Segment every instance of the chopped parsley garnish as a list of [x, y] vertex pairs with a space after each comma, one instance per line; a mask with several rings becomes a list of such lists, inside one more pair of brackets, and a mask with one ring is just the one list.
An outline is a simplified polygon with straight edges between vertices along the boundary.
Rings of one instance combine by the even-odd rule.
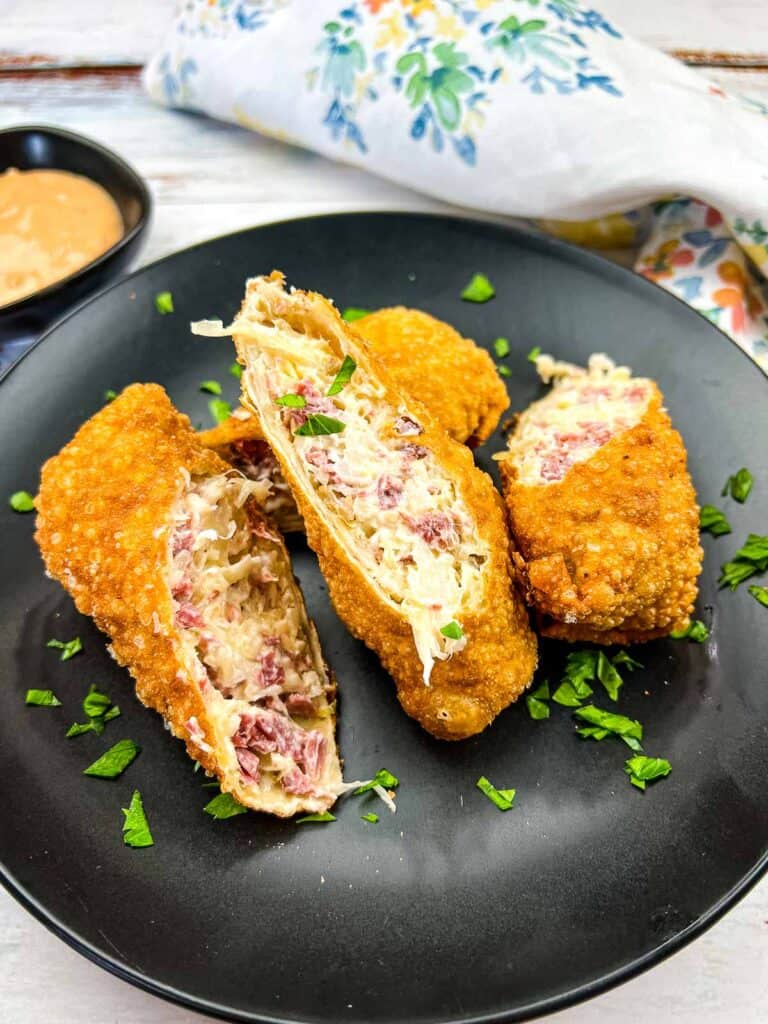
[[740, 584], [753, 575], [768, 570], [768, 535], [762, 535], [749, 534], [746, 544], [736, 552], [733, 560], [724, 564], [721, 568], [721, 576], [718, 582], [721, 587], [728, 586], [734, 591]]
[[503, 337], [498, 337], [493, 343], [493, 348], [497, 358], [504, 358], [510, 354], [510, 347], [508, 339]]
[[460, 624], [457, 621], [453, 620], [440, 629], [440, 633], [445, 637], [454, 640], [459, 640], [464, 636], [464, 632]]
[[620, 650], [612, 659], [614, 666], [623, 665], [630, 671], [644, 667], [642, 663], [634, 659], [624, 650]]
[[370, 812], [361, 816], [361, 820], [371, 823], [379, 823], [379, 816], [372, 812]]
[[217, 396], [222, 394], [222, 386], [217, 380], [207, 380], [200, 383], [199, 388], [200, 391], [212, 394]]
[[145, 848], [153, 845], [153, 839], [144, 810], [141, 796], [139, 791], [135, 789], [128, 809], [122, 808], [125, 819], [123, 823], [123, 840], [125, 845], [135, 848]]
[[213, 798], [203, 808], [204, 812], [210, 815], [216, 820], [224, 820], [247, 812], [248, 808], [239, 803], [231, 794], [226, 793], [220, 793]]
[[672, 769], [669, 760], [662, 758], [653, 758], [642, 755], [636, 755], [625, 762], [625, 771], [629, 776], [631, 784], [641, 790], [645, 791], [647, 782], [655, 780], [669, 775]]
[[107, 389], [104, 393], [104, 400], [107, 404], [113, 401], [117, 398], [117, 392], [112, 389]]
[[296, 824], [306, 823], [327, 822], [337, 821], [336, 817], [328, 811], [306, 815], [296, 820]]
[[700, 510], [700, 530], [709, 532], [715, 536], [720, 536], [731, 532], [731, 527], [723, 512], [711, 505], [703, 505]]
[[525, 701], [528, 712], [531, 718], [535, 720], [543, 720], [550, 718], [550, 710], [549, 705], [545, 702], [550, 699], [550, 689], [548, 680], [544, 680], [536, 689], [526, 696]]
[[707, 640], [710, 634], [708, 629], [702, 621], [698, 620], [693, 620], [685, 630], [669, 633], [671, 639], [678, 640], [686, 639], [692, 642], [703, 643]]
[[341, 392], [349, 382], [357, 366], [355, 362], [349, 355], [345, 355], [341, 365], [327, 392], [327, 396], [333, 396]]
[[343, 320], [349, 323], [356, 321], [370, 314], [371, 310], [357, 307], [348, 307], [342, 311], [341, 315]]
[[748, 592], [763, 606], [768, 607], [768, 587], [764, 586], [751, 585], [748, 589]]
[[294, 433], [300, 436], [313, 436], [328, 435], [342, 432], [345, 428], [345, 424], [334, 418], [321, 413], [310, 413], [305, 421]]
[[275, 403], [280, 406], [291, 408], [304, 408], [306, 405], [306, 398], [301, 395], [293, 393], [288, 393], [275, 399]]
[[168, 291], [158, 293], [155, 297], [155, 305], [158, 312], [163, 315], [173, 313], [174, 311], [174, 307], [172, 293]]
[[219, 425], [230, 417], [232, 411], [230, 403], [220, 398], [214, 398], [208, 401], [209, 411], [214, 422]]
[[489, 280], [484, 274], [476, 273], [461, 293], [462, 300], [477, 303], [483, 303], [488, 301], [495, 296], [495, 289]]
[[67, 738], [75, 737], [91, 731], [99, 735], [104, 732], [105, 723], [121, 715], [120, 707], [111, 704], [111, 698], [104, 694], [97, 691], [95, 685], [91, 685], [90, 689], [83, 702], [83, 710], [89, 721], [83, 724], [74, 723], [66, 734]]
[[47, 642], [46, 647], [53, 648], [61, 650], [60, 661], [67, 661], [78, 653], [82, 651], [83, 647], [80, 637], [75, 637], [73, 640], [65, 642], [55, 639], [51, 639]]
[[575, 716], [590, 724], [586, 727], [581, 727], [577, 731], [580, 736], [597, 740], [601, 740], [612, 734], [621, 737], [631, 749], [638, 751], [642, 750], [640, 742], [643, 736], [643, 729], [641, 723], [628, 717], [601, 709], [593, 705], [589, 705], [579, 708], [574, 712]]
[[234, 377], [239, 380], [242, 378], [243, 372], [243, 368], [238, 362], [234, 362], [230, 365], [228, 373]]
[[17, 512], [22, 513], [30, 512], [34, 510], [34, 498], [28, 491], [17, 491], [10, 496], [9, 500], [9, 504], [12, 509]]
[[510, 371], [509, 367], [503, 364], [497, 364], [496, 368], [499, 375], [505, 378], [508, 378], [512, 376], [511, 369]]
[[83, 702], [83, 710], [87, 717], [92, 718], [102, 718], [112, 703], [110, 698], [97, 690], [95, 684], [92, 684]]
[[749, 495], [753, 486], [753, 476], [747, 468], [742, 468], [728, 478], [720, 495], [726, 497], [729, 493], [738, 503], [744, 503]]
[[83, 774], [99, 778], [114, 779], [121, 775], [132, 762], [140, 752], [140, 748], [130, 738], [119, 741], [92, 764], [84, 770]]
[[589, 650], [572, 652], [567, 658], [564, 676], [560, 685], [554, 693], [552, 699], [563, 706], [576, 707], [580, 706], [581, 702], [592, 694], [593, 690], [588, 681], [595, 681], [597, 669], [597, 652]]
[[386, 769], [379, 769], [372, 779], [364, 783], [354, 790], [354, 795], [360, 795], [374, 789], [375, 786], [381, 786], [385, 789], [396, 789], [399, 784], [399, 779]]
[[541, 354], [541, 346], [536, 346], [531, 349], [527, 355], [527, 360], [535, 364], [537, 359]]
[[485, 776], [481, 776], [476, 782], [476, 786], [500, 811], [507, 811], [513, 807], [516, 789], [504, 789], [500, 790], [493, 786]]
[[618, 698], [618, 693], [623, 684], [623, 680], [614, 666], [604, 653], [600, 651], [597, 657], [597, 676], [599, 680], [612, 700], [616, 701]]
[[62, 705], [52, 690], [29, 689], [26, 694], [25, 704], [35, 706], [56, 707]]
[[104, 730], [94, 727], [94, 721], [90, 721], [87, 723], [73, 723], [65, 734], [66, 738], [71, 738], [90, 732], [96, 732], [98, 733]]

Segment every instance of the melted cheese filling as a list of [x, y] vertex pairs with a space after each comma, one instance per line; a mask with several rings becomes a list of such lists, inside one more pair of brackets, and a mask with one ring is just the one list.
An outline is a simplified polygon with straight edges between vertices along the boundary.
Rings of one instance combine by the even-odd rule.
[[[188, 654], [194, 659], [202, 692], [213, 718], [223, 721], [244, 781], [261, 787], [279, 784], [289, 793], [317, 796], [323, 789], [324, 767], [334, 762], [332, 744], [332, 714], [326, 694], [331, 687], [282, 543], [271, 531], [252, 500], [257, 486], [234, 473], [192, 479], [174, 510], [175, 527], [171, 539], [171, 586], [176, 623]], [[195, 722], [187, 728], [195, 739]]]
[[651, 394], [651, 381], [641, 378], [633, 379], [628, 367], [618, 367], [604, 355], [592, 355], [586, 369], [555, 361], [550, 356], [540, 356], [537, 361], [537, 369], [545, 382], [555, 381], [550, 394], [533, 404], [520, 416], [503, 458], [515, 461], [518, 481], [523, 484], [545, 484], [561, 480], [573, 465], [585, 461], [614, 436], [636, 425], [645, 414]]

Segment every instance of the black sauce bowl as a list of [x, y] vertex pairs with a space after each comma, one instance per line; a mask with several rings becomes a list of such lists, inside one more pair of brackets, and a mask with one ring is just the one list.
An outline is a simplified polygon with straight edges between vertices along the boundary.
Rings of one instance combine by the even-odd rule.
[[90, 263], [66, 277], [26, 297], [0, 307], [0, 364], [8, 364], [52, 322], [92, 292], [103, 286], [125, 268], [137, 253], [150, 220], [152, 201], [146, 184], [134, 169], [114, 153], [88, 138], [50, 126], [27, 126], [0, 130], [0, 174], [12, 167], [22, 170], [51, 169], [80, 174], [98, 183], [111, 195], [121, 214], [125, 230], [118, 242]]

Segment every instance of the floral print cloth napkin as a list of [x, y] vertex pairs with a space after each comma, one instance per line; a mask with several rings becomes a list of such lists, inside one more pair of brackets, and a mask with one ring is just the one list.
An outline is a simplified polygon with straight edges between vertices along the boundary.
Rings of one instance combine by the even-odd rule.
[[[696, 307], [768, 369], [768, 190], [768, 107], [745, 96], [728, 94], [674, 60], [629, 37], [596, 10], [575, 0], [258, 0], [182, 0], [164, 45], [146, 68], [145, 82], [152, 98], [169, 106], [198, 110], [362, 167], [436, 197], [480, 210], [547, 221], [604, 218], [579, 228], [585, 239], [632, 241], [643, 218], [649, 223], [635, 269]], [[649, 218], [636, 212], [651, 204]]]

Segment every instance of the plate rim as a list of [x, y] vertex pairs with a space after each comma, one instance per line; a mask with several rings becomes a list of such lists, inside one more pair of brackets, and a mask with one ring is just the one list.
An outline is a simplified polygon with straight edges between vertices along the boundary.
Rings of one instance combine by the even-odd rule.
[[[222, 233], [167, 254], [124, 275], [83, 300], [49, 326], [23, 354], [0, 374], [1, 386], [17, 367], [61, 326], [88, 306], [116, 288], [180, 255], [187, 254], [216, 242], [268, 228], [297, 223], [368, 217], [387, 219], [394, 216], [411, 220], [452, 222], [496, 231], [535, 245], [539, 249], [601, 276], [613, 276], [643, 291], [648, 288], [686, 310], [693, 318], [706, 319], [681, 298], [640, 274], [596, 252], [548, 235], [534, 228], [478, 217], [475, 210], [467, 214], [390, 209], [336, 211], [267, 221], [231, 232]], [[646, 953], [598, 978], [583, 983], [569, 990], [514, 1009], [472, 1016], [439, 1018], [444, 1024], [519, 1024], [582, 1003], [642, 974], [685, 947], [715, 924], [746, 895], [768, 871], [768, 853], [767, 849], [742, 878], [699, 917]], [[84, 938], [35, 898], [0, 860], [0, 884], [26, 910], [60, 940], [92, 963], [133, 986], [174, 1004], [236, 1024], [316, 1024], [316, 1020], [308, 1017], [279, 1017], [234, 1009], [175, 988], [119, 961]], [[719, 326], [707, 320], [710, 327], [724, 338], [767, 380], [768, 372]]]

